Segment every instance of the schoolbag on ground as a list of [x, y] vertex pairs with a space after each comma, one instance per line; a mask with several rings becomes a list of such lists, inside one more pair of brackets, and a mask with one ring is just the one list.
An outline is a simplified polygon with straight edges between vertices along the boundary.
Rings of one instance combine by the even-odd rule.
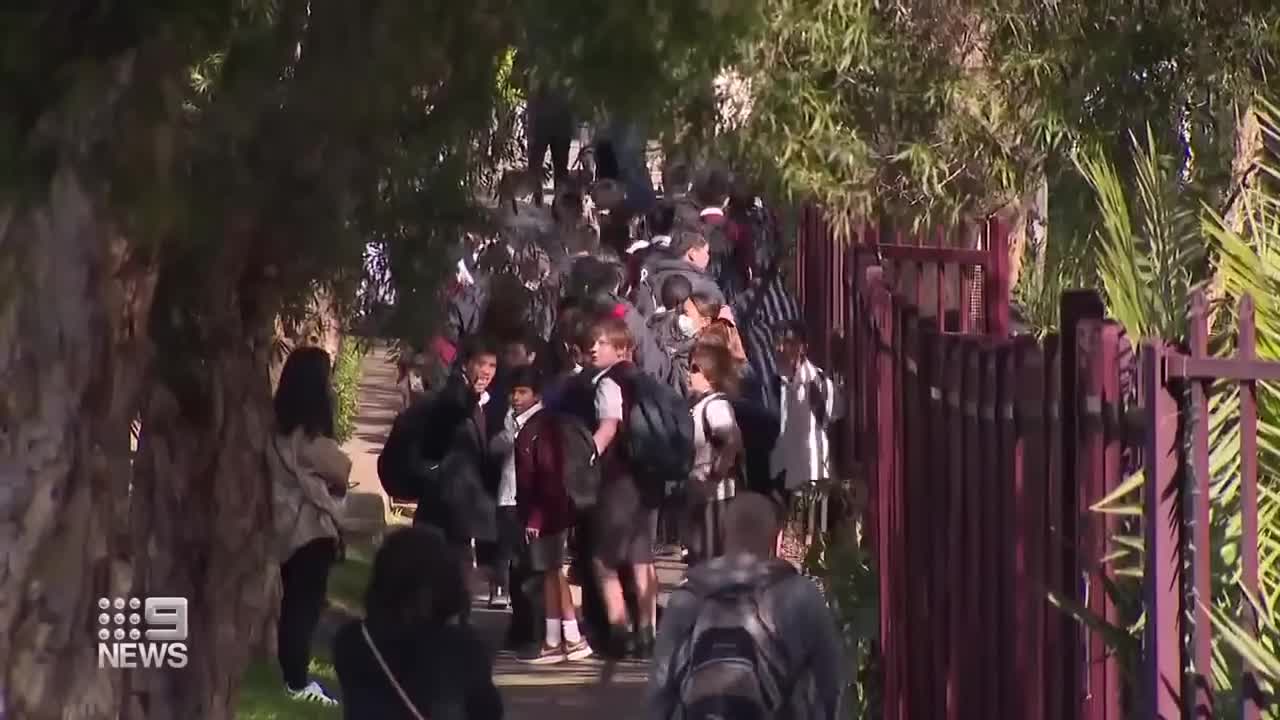
[[629, 367], [615, 378], [623, 390], [627, 416], [623, 422], [629, 467], [637, 483], [657, 493], [663, 493], [670, 482], [681, 483], [688, 478], [693, 463], [693, 421], [687, 401], [671, 387], [653, 376], [634, 367]]
[[397, 415], [384, 445], [377, 459], [377, 471], [384, 490], [391, 499], [401, 502], [415, 502], [419, 500], [434, 462], [427, 461], [424, 451], [423, 442], [434, 404], [432, 396], [418, 400]]
[[709, 590], [686, 586], [697, 597], [699, 610], [690, 631], [672, 656], [671, 694], [677, 698], [677, 717], [687, 720], [771, 720], [787, 704], [795, 684], [794, 669], [785, 647], [777, 637], [776, 630], [760, 611], [760, 602], [765, 592], [776, 583], [795, 575], [794, 569], [784, 561], [777, 561], [766, 575], [755, 580]]

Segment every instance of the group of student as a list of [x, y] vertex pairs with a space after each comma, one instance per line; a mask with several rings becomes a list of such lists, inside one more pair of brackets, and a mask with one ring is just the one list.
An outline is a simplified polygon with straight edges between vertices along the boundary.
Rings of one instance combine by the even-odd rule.
[[[472, 574], [488, 572], [491, 607], [513, 607], [506, 645], [522, 660], [536, 664], [572, 662], [591, 657], [653, 659], [655, 717], [711, 717], [735, 706], [797, 709], [786, 717], [833, 717], [840, 691], [838, 642], [821, 594], [777, 554], [779, 532], [798, 492], [833, 477], [827, 431], [840, 414], [839, 386], [808, 359], [804, 325], [797, 316], [767, 318], [765, 298], [778, 275], [713, 248], [717, 214], [703, 209], [692, 223], [673, 204], [659, 207], [646, 238], [611, 253], [589, 245], [565, 251], [537, 281], [556, 290], [550, 330], [543, 337], [526, 318], [487, 320], [485, 307], [449, 315], [466, 319], [449, 337], [448, 373], [398, 416], [379, 459], [379, 476], [391, 498], [417, 502], [413, 530], [392, 533], [376, 558], [364, 620], [342, 629], [335, 644], [335, 660], [349, 717], [500, 717], [485, 655], [466, 648]], [[323, 580], [337, 553], [336, 509], [309, 493], [280, 491], [280, 505], [302, 508], [306, 533], [294, 532], [281, 555], [285, 588], [280, 637], [281, 663], [290, 693], [307, 700], [331, 701], [324, 689], [306, 679], [304, 646], [323, 602]], [[690, 569], [688, 582], [673, 595], [659, 629], [656, 557], [659, 514], [676, 519]], [[302, 476], [327, 463], [339, 467], [316, 475], [345, 476], [326, 439], [332, 431], [280, 423], [276, 444], [291, 447], [295, 464], [272, 477]], [[753, 663], [716, 655], [723, 646], [746, 648], [749, 643], [780, 676], [765, 682]], [[307, 396], [284, 388], [301, 349], [289, 358], [276, 399], [279, 421], [282, 396]], [[717, 280], [729, 273], [744, 281], [728, 298]], [[571, 573], [583, 590], [581, 620], [570, 589]], [[723, 608], [708, 617], [705, 604]]]

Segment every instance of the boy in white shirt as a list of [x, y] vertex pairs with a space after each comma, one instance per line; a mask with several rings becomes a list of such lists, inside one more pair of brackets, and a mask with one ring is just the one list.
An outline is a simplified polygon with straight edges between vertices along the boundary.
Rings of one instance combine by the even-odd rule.
[[770, 458], [770, 474], [776, 480], [780, 478], [777, 488], [783, 502], [789, 506], [795, 495], [833, 477], [829, 428], [843, 416], [843, 404], [840, 398], [840, 387], [808, 358], [805, 327], [801, 321], [786, 321], [773, 328], [774, 347], [779, 375], [779, 388], [781, 431]]

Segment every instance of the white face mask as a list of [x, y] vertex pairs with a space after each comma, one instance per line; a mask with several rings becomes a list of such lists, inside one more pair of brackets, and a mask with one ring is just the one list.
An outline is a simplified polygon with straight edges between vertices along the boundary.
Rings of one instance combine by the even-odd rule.
[[677, 317], [677, 323], [680, 330], [686, 337], [692, 337], [697, 333], [697, 329], [694, 324], [694, 321], [686, 315], [682, 314]]

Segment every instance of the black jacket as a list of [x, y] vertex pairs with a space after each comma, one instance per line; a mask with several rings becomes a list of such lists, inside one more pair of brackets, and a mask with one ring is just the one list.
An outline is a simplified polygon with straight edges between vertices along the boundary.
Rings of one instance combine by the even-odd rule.
[[[379, 652], [422, 716], [435, 720], [500, 720], [503, 715], [502, 700], [492, 681], [492, 668], [487, 650], [470, 627], [450, 625], [419, 629], [383, 628], [373, 625], [370, 634]], [[338, 630], [333, 647], [333, 658], [343, 697], [344, 717], [350, 720], [412, 720], [412, 716], [382, 670], [363, 637], [360, 621], [351, 621]]]
[[461, 373], [454, 373], [436, 395], [423, 440], [424, 456], [437, 465], [426, 485], [414, 517], [415, 524], [429, 524], [441, 529], [452, 542], [461, 542], [466, 539], [491, 540], [496, 539], [496, 500], [486, 489], [485, 479], [490, 461], [486, 415], [479, 406], [480, 398], [470, 387]]

